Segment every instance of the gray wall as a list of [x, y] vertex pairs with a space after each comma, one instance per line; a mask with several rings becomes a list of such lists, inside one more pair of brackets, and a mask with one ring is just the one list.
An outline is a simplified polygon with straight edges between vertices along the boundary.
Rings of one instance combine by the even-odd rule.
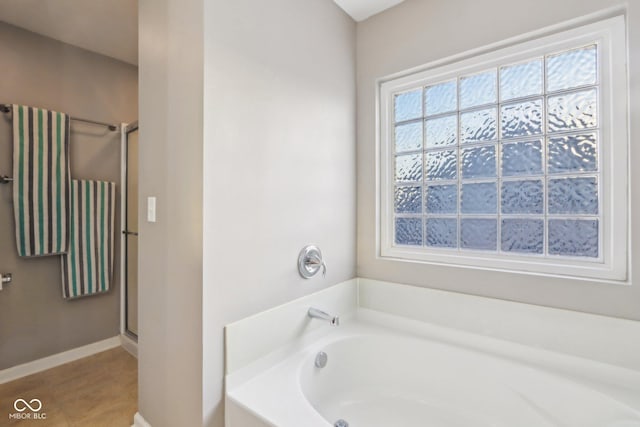
[[[140, 70], [139, 201], [139, 411], [153, 427], [202, 425], [202, 185], [203, 124], [202, 120], [203, 28], [203, 0], [140, 0], [139, 5], [139, 66]], [[157, 223], [146, 223], [146, 199], [150, 196], [157, 196]]]
[[[534, 3], [509, 0], [409, 0], [358, 25], [357, 65], [358, 69], [358, 180], [358, 276], [537, 304], [640, 320], [640, 288], [636, 282], [631, 286], [605, 284], [586, 281], [441, 266], [420, 263], [388, 261], [376, 257], [375, 108], [375, 80], [384, 76], [544, 27], [624, 3], [619, 0], [541, 0]], [[640, 83], [640, 4], [628, 1], [628, 21], [630, 64], [630, 164], [640, 164], [640, 145], [632, 143], [640, 137], [640, 99], [637, 95]], [[640, 209], [640, 186], [631, 186], [631, 218], [632, 270], [640, 271], [640, 225], [637, 214]], [[640, 183], [640, 170], [636, 167], [631, 169], [631, 183]]]
[[[330, 0], [212, 0], [205, 5], [204, 173], [203, 394], [204, 426], [222, 426], [223, 364], [223, 326], [228, 323], [351, 278], [355, 275], [355, 23]], [[296, 263], [299, 250], [310, 242], [319, 245], [328, 263], [327, 276], [304, 280], [298, 275]]]
[[[11, 184], [0, 187], [0, 272], [13, 272], [13, 283], [0, 292], [0, 369], [9, 367], [114, 336], [119, 333], [119, 240], [116, 240], [114, 288], [107, 294], [73, 301], [63, 301], [61, 291], [60, 256], [35, 259], [18, 258], [15, 242]], [[37, 35], [0, 22], [0, 102], [24, 104], [65, 112], [76, 116], [117, 123], [131, 121], [137, 119], [137, 71], [136, 67]], [[117, 182], [119, 187], [120, 138], [118, 132], [106, 132], [104, 128], [72, 124], [71, 139], [71, 173], [74, 178], [97, 179]], [[0, 174], [12, 174], [12, 135], [8, 115], [0, 115]]]

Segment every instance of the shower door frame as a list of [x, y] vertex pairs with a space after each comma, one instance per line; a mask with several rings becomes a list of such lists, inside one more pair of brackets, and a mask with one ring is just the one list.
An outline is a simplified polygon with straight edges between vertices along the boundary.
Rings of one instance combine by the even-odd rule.
[[121, 286], [120, 311], [120, 333], [124, 346], [131, 352], [134, 347], [137, 354], [137, 344], [138, 336], [127, 329], [128, 282], [127, 269], [127, 207], [128, 185], [127, 187], [128, 169], [128, 147], [127, 145], [129, 133], [139, 130], [138, 121], [136, 121], [128, 124], [124, 122], [121, 126], [121, 190], [120, 194], [121, 218], [120, 226], [121, 228], [121, 247], [120, 256], [121, 260], [120, 267]]

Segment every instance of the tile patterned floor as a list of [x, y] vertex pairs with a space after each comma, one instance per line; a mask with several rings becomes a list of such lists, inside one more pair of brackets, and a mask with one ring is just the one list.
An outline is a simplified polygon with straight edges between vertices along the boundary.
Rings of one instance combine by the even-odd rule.
[[[137, 409], [137, 360], [122, 348], [116, 348], [39, 373], [0, 385], [0, 426], [23, 427], [127, 427], [132, 425], [133, 417]], [[13, 406], [14, 401], [20, 397], [28, 401], [34, 398], [41, 400], [42, 408], [39, 413], [46, 413], [46, 419], [34, 420], [18, 420], [9, 418], [9, 414], [16, 412]]]

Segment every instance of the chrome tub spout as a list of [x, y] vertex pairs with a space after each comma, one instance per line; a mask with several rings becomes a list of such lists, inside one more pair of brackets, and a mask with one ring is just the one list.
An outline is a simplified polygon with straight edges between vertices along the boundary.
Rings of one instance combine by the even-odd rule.
[[311, 307], [313, 308], [309, 308], [308, 313], [307, 313], [310, 318], [314, 318], [324, 320], [329, 322], [333, 326], [339, 326], [339, 316], [333, 316], [325, 312], [318, 309]]

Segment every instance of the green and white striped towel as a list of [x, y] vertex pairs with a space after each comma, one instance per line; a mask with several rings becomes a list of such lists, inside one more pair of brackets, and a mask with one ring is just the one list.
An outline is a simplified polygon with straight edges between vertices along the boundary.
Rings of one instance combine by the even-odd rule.
[[62, 285], [64, 298], [75, 298], [105, 292], [109, 290], [112, 277], [114, 253], [114, 229], [116, 184], [110, 182], [82, 180], [72, 180], [70, 195], [71, 203], [69, 229], [70, 233], [69, 252], [62, 256]]
[[52, 255], [67, 252], [69, 237], [68, 233], [69, 185], [70, 180], [68, 159], [69, 145], [69, 118], [66, 114], [25, 106], [13, 105], [13, 136], [14, 144], [13, 179], [14, 213], [16, 229], [16, 238], [18, 254], [23, 257]]

